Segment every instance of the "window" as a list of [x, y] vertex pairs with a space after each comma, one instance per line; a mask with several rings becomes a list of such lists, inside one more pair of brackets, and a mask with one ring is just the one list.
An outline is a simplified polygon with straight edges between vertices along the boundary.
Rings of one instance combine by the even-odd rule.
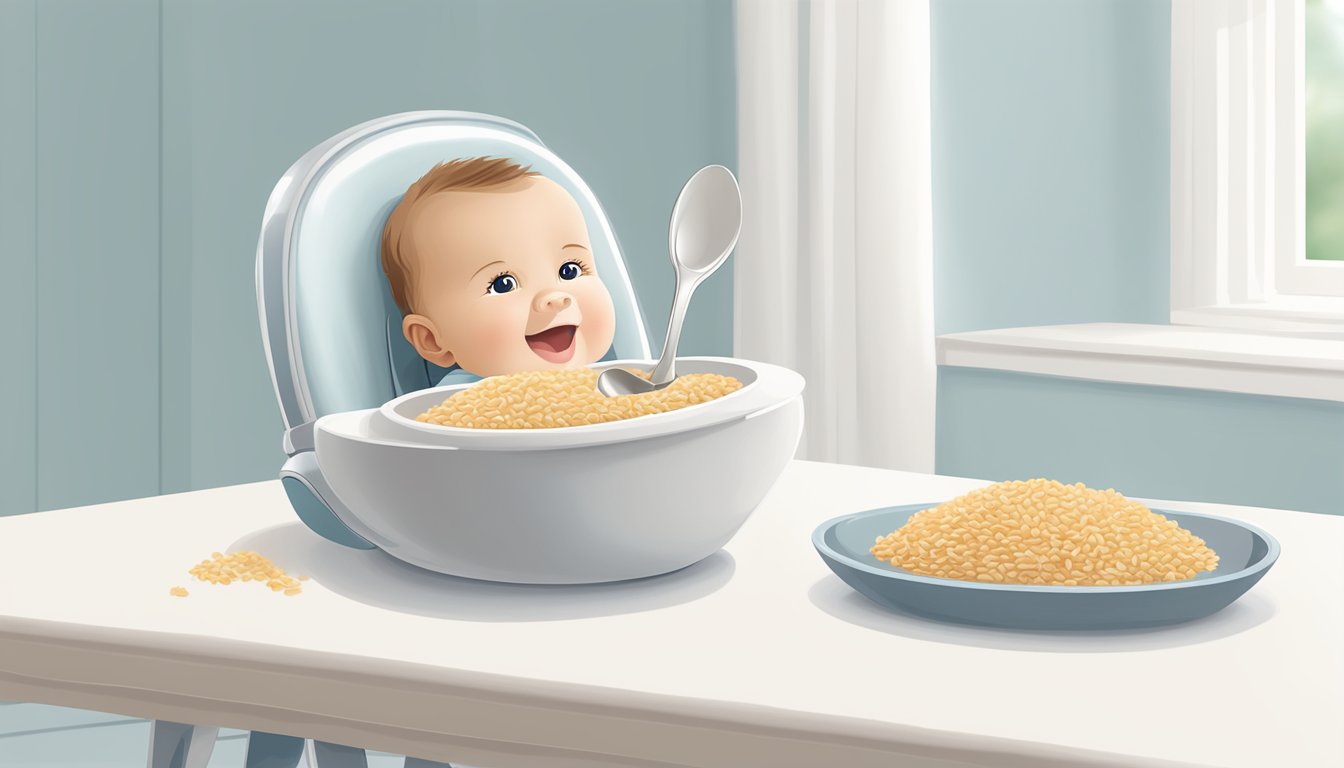
[[1172, 322], [1278, 330], [1340, 330], [1344, 325], [1344, 0], [1172, 0]]
[[1344, 261], [1344, 0], [1309, 0], [1305, 9], [1305, 137], [1306, 144], [1305, 211], [1306, 259], [1316, 261]]

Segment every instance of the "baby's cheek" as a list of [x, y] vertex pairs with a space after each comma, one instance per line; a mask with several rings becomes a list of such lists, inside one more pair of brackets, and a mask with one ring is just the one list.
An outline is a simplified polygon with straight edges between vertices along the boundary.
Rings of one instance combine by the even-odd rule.
[[615, 328], [614, 307], [609, 294], [600, 282], [582, 293], [579, 298], [583, 321], [582, 332], [586, 348], [587, 356], [591, 358], [590, 362], [596, 361], [606, 354], [614, 338]]
[[488, 311], [481, 312], [475, 319], [468, 343], [471, 359], [475, 361], [478, 367], [501, 372], [511, 372], [517, 365], [516, 359], [521, 345], [526, 352], [524, 332], [526, 326], [519, 323], [515, 312], [506, 311], [512, 308], [504, 306], [491, 307]]
[[492, 348], [498, 348], [512, 342], [516, 343], [521, 341], [523, 337], [523, 330], [520, 330], [517, 323], [508, 318], [493, 318], [491, 322], [484, 324], [480, 330], [479, 337], [484, 344]]

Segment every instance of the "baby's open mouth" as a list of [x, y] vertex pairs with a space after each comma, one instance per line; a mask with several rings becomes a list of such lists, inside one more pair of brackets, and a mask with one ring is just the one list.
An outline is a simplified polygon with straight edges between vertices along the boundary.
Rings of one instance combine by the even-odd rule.
[[572, 357], [575, 350], [575, 339], [577, 327], [573, 325], [560, 325], [525, 337], [529, 346], [536, 354], [549, 362], [556, 363], [567, 363]]

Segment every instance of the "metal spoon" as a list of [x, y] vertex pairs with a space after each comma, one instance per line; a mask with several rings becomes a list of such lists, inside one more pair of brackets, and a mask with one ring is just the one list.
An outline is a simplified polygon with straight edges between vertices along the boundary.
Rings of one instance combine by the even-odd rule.
[[676, 272], [676, 287], [667, 336], [660, 359], [649, 381], [620, 368], [607, 369], [598, 377], [598, 390], [608, 396], [644, 393], [665, 387], [675, 379], [675, 355], [685, 314], [694, 289], [724, 263], [737, 242], [742, 222], [742, 207], [739, 187], [731, 171], [721, 165], [710, 165], [699, 170], [684, 186], [674, 207], [669, 228], [669, 249]]

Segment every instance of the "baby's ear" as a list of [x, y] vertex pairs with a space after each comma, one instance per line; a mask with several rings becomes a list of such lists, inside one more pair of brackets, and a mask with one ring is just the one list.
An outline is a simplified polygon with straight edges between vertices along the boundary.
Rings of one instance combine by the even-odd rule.
[[451, 351], [443, 348], [438, 331], [432, 321], [422, 315], [410, 314], [403, 319], [403, 332], [406, 339], [424, 359], [442, 368], [450, 368], [455, 362], [455, 357]]

